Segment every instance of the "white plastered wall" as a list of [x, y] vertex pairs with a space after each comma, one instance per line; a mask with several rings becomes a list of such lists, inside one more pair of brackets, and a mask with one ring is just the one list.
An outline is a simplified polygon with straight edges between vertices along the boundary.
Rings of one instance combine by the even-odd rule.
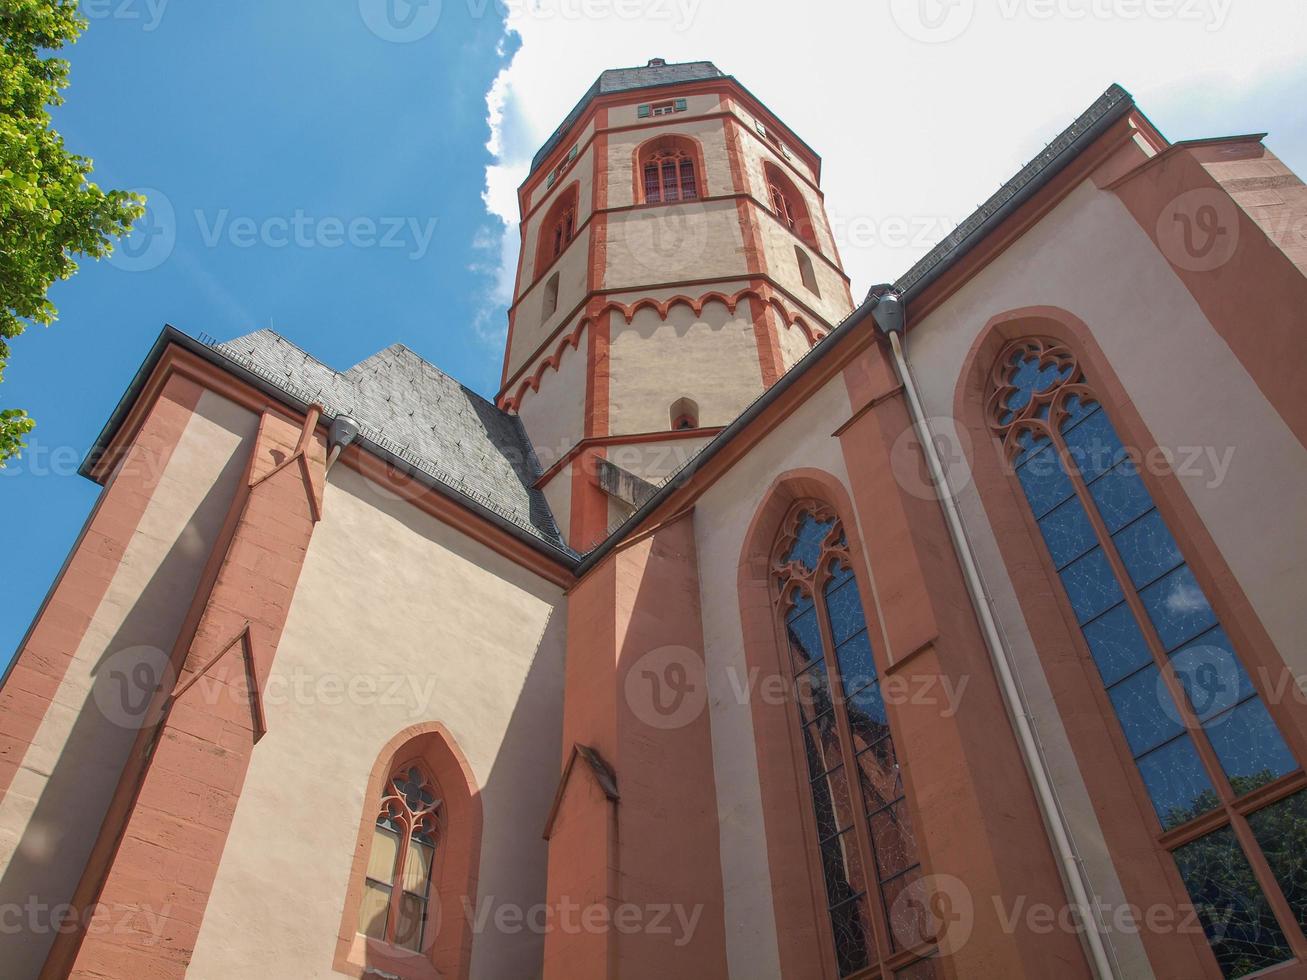
[[628, 289], [646, 285], [724, 277], [736, 277], [746, 273], [743, 236], [734, 200], [729, 199], [701, 201], [610, 214], [608, 224], [608, 243], [604, 282], [606, 289]]
[[[476, 778], [484, 814], [478, 899], [528, 908], [545, 900], [546, 846], [540, 834], [555, 789], [560, 752], [565, 613], [561, 590], [361, 477], [343, 464], [329, 473], [322, 520], [315, 531], [264, 696], [268, 731], [255, 749], [188, 975], [195, 980], [221, 980], [244, 976], [329, 977], [360, 820], [378, 801], [364, 799], [365, 786], [385, 744], [405, 728], [426, 721], [441, 721], [452, 734]], [[528, 932], [500, 935], [492, 929], [474, 936], [472, 976], [486, 980], [536, 975], [542, 954], [542, 937]]]
[[[1085, 321], [1159, 446], [1214, 448], [1220, 455], [1233, 448], [1229, 473], [1220, 481], [1211, 464], [1179, 480], [1288, 665], [1300, 677], [1307, 671], [1307, 653], [1299, 640], [1307, 629], [1307, 608], [1300, 599], [1307, 545], [1307, 454], [1118, 198], [1086, 181], [1047, 216], [911, 332], [908, 347], [927, 410], [940, 432], [951, 430], [955, 391], [965, 356], [985, 324], [996, 315], [1020, 307], [1043, 305], [1061, 307]], [[959, 499], [1005, 632], [1015, 651], [1040, 733], [1094, 885], [1107, 902], [1122, 902], [1123, 896], [1030, 635], [977, 492], [967, 484]], [[1128, 977], [1152, 976], [1137, 937], [1116, 932], [1112, 938]]]
[[796, 468], [817, 468], [850, 486], [838, 439], [828, 435], [850, 417], [850, 406], [842, 378], [834, 378], [768, 435], [696, 501], [694, 523], [698, 550], [702, 611], [719, 823], [730, 976], [739, 980], [781, 976], [751, 706], [741, 691], [748, 689], [749, 675], [739, 608], [738, 569], [747, 530], [771, 485], [780, 474]]
[[566, 454], [584, 435], [584, 409], [587, 379], [586, 375], [588, 332], [593, 327], [587, 326], [581, 334], [577, 348], [566, 345], [557, 368], [546, 367], [541, 377], [538, 390], [527, 389], [522, 398], [518, 411], [542, 469], [547, 470]]
[[[19, 909], [25, 927], [11, 934], [6, 920], [2, 974], [15, 980], [37, 976], [53, 939], [48, 907], [68, 902], [79, 880], [135, 736], [135, 689], [119, 690], [143, 663], [152, 678], [172, 650], [202, 572], [229, 509], [257, 430], [258, 416], [212, 393], [202, 393], [49, 708], [0, 806], [0, 904], [10, 921]], [[34, 902], [48, 910], [28, 916]]]

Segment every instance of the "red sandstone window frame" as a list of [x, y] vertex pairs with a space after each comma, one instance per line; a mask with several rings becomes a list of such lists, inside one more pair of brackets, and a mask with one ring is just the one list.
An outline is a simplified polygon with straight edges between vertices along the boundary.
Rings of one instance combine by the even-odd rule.
[[821, 250], [815, 233], [815, 229], [805, 198], [794, 183], [775, 163], [768, 160], [763, 163], [764, 176], [767, 184], [767, 199], [773, 215], [791, 232], [814, 251], [820, 254]]
[[[1060, 584], [1058, 571], [1014, 465], [1022, 452], [1019, 437], [1027, 431], [1049, 439], [1089, 520], [1097, 543], [1124, 589], [1124, 603], [1140, 623], [1145, 641], [1219, 801], [1219, 806], [1167, 830], [1153, 817], [1147, 832], [1160, 853], [1168, 856], [1212, 833], [1230, 829], [1295, 958], [1257, 972], [1293, 974], [1293, 967], [1307, 961], [1307, 937], [1249, 826], [1247, 818], [1307, 789], [1307, 773], [1302, 769], [1303, 745], [1285, 707], [1265, 687], [1266, 678], [1248, 662], [1249, 677], [1288, 746], [1300, 762], [1299, 768], [1240, 796], [1233, 790], [1201, 721], [1186, 698], [1170, 661], [1180, 650], [1167, 651], [1150, 625], [1137, 590], [1130, 590], [1130, 576], [1088, 488], [1089, 484], [1069, 450], [1062, 432], [1069, 397], [1096, 405], [1129, 446], [1129, 427], [1122, 427], [1115, 407], [1086, 370], [1076, 350], [1057, 339], [1035, 334], [1009, 336], [988, 364], [983, 423], [998, 446], [1006, 480], [1066, 623], [1078, 624], [1078, 617]], [[1034, 394], [1029, 403], [1007, 418], [1012, 358], [1022, 351], [1038, 358], [1041, 365], [1057, 365], [1069, 372], [1066, 378]], [[1103, 716], [1121, 761], [1134, 757], [1105, 687], [1095, 682], [1089, 694]], [[1154, 815], [1149, 790], [1134, 764], [1118, 766], [1143, 814]], [[1068, 631], [1089, 677], [1099, 680], [1094, 659], [1079, 624]], [[1180, 525], [1173, 530], [1186, 564], [1202, 573], [1202, 549], [1192, 547]], [[1157, 511], [1172, 525], [1164, 497], [1153, 483], [1146, 466], [1138, 469]], [[1236, 624], [1241, 617], [1226, 615], [1219, 597], [1202, 581], [1207, 575], [1198, 575], [1216, 613], [1218, 627]], [[1200, 930], [1196, 941], [1211, 958], [1211, 977], [1223, 976]], [[1133, 452], [1142, 459], [1149, 455], [1145, 447], [1136, 445]], [[1179, 894], [1190, 899], [1182, 882]]]
[[[361, 979], [379, 970], [409, 980], [465, 980], [469, 976], [473, 935], [468, 917], [450, 911], [475, 906], [483, 819], [479, 787], [470, 767], [448, 728], [434, 721], [409, 727], [392, 738], [378, 756], [368, 780], [332, 964], [335, 972]], [[417, 951], [363, 935], [357, 931], [377, 813], [393, 772], [418, 765], [440, 791], [440, 827], [431, 871], [427, 910], [442, 909], [443, 913], [429, 918], [429, 927]]]
[[540, 223], [537, 240], [536, 258], [533, 280], [538, 281], [562, 255], [575, 238], [578, 227], [579, 203], [579, 182], [574, 181], [559, 193]]
[[701, 200], [708, 196], [702, 150], [698, 141], [690, 137], [674, 133], [660, 135], [642, 143], [633, 153], [633, 200], [639, 204], [657, 206]]
[[[801, 498], [791, 503], [772, 547], [768, 580], [774, 627], [781, 664], [791, 665], [787, 620], [797, 592], [813, 601], [831, 690], [842, 692], [832, 699], [839, 744], [840, 765], [848, 772], [862, 773], [857, 761], [861, 755], [872, 753], [882, 740], [859, 745], [848, 715], [848, 694], [843, 682], [826, 604], [825, 587], [839, 569], [850, 573], [860, 601], [865, 600], [855, 572], [849, 541], [842, 518], [831, 505], [817, 498]], [[869, 900], [875, 947], [869, 966], [844, 976], [842, 980], [873, 980], [915, 967], [922, 969], [921, 980], [933, 977], [934, 937], [921, 935], [914, 943], [893, 942], [888, 911], [882, 902], [881, 887], [878, 868], [869, 815], [862, 812], [863, 789], [857, 790], [859, 806], [846, 833], [853, 832], [863, 873], [872, 875], [862, 883]], [[799, 526], [806, 515], [832, 524], [811, 570], [784, 558], [794, 546]], [[817, 911], [827, 950], [835, 951], [836, 939], [828, 912], [826, 884], [820, 880], [814, 882], [814, 900], [819, 900]], [[810, 798], [805, 819], [814, 866], [820, 870], [824, 864], [813, 830], [818, 826]], [[805, 697], [790, 670], [781, 669], [790, 702], [801, 707]], [[804, 722], [801, 709], [788, 711], [796, 745], [805, 744]], [[924, 870], [918, 852], [904, 874]], [[875, 624], [862, 603], [861, 608], [869, 638]], [[903, 803], [905, 815], [911, 809], [904, 786], [902, 795], [891, 807]], [[809, 773], [800, 771], [799, 784], [809, 784]], [[892, 732], [883, 738], [893, 744]], [[805, 795], [812, 796], [810, 784]], [[878, 665], [877, 675], [884, 676]]]

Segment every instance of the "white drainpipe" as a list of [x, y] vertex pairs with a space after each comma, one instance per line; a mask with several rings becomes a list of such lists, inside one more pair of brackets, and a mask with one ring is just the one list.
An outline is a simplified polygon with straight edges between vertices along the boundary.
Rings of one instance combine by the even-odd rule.
[[1115, 980], [1120, 976], [1106, 942], [1085, 879], [1083, 864], [1072, 838], [1017, 679], [1010, 654], [1000, 632], [961, 517], [928, 424], [902, 342], [905, 318], [901, 298], [890, 292], [873, 311], [874, 318], [889, 338], [901, 383], [906, 394], [914, 427], [928, 464], [939, 503], [943, 509], [952, 543], [961, 565], [970, 598], [980, 622], [988, 651], [999, 679], [1002, 696], [1015, 725], [1021, 751], [1034, 784], [1040, 808], [1078, 912], [1094, 973], [1101, 980]]

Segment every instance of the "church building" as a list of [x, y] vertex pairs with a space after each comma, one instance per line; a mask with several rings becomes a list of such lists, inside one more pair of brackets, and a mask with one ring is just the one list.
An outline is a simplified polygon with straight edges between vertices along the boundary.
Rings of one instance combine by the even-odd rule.
[[1307, 188], [1253, 134], [1170, 143], [1115, 84], [913, 268], [855, 298], [824, 202], [821, 157], [743, 85], [711, 64], [654, 61], [601, 74], [538, 153], [519, 191], [522, 242], [498, 393], [488, 401], [400, 344], [350, 367], [325, 364], [269, 329], [226, 341], [163, 330], [81, 467], [103, 489], [0, 689], [0, 975], [8, 980], [301, 978], [379, 980], [1187, 980], [1307, 977]]

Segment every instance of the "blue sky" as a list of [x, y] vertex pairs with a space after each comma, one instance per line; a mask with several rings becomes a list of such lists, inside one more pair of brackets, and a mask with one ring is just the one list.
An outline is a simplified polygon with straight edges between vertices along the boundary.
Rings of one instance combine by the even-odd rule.
[[924, 0], [819, 0], [797, 21], [790, 0], [466, 0], [226, 0], [222, 4], [158, 0], [93, 0], [90, 29], [70, 52], [72, 87], [56, 121], [71, 148], [93, 157], [101, 186], [157, 189], [151, 225], [176, 234], [134, 241], [114, 262], [91, 263], [52, 293], [61, 318], [15, 341], [0, 405], [25, 407], [39, 420], [26, 455], [0, 474], [7, 528], [0, 575], [0, 665], [12, 654], [94, 502], [99, 489], [74, 472], [164, 323], [226, 339], [267, 325], [342, 370], [392, 342], [403, 342], [476, 390], [494, 395], [516, 244], [514, 191], [533, 152], [602, 69], [661, 58], [713, 60], [763, 99], [825, 157], [825, 187], [855, 291], [900, 274], [1115, 80], [1124, 84], [1171, 139], [1270, 130], [1270, 146], [1300, 172], [1307, 172], [1307, 137], [1301, 113], [1307, 25], [1296, 0], [1164, 2], [1142, 20], [1129, 0], [956, 0], [944, 5], [955, 31], [923, 37], [910, 20]]

